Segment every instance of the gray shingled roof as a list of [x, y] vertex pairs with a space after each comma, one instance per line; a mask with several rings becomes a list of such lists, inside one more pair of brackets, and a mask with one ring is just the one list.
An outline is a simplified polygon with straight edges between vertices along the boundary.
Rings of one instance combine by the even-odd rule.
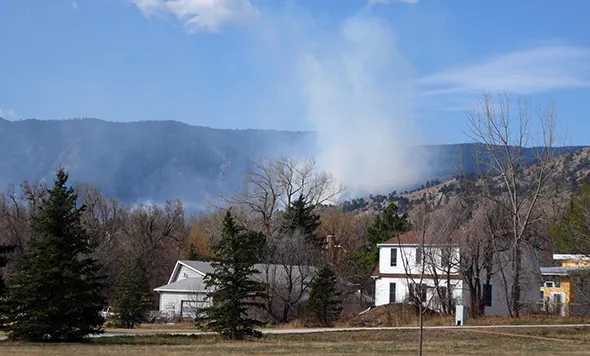
[[[269, 281], [274, 281], [278, 282], [287, 279], [290, 274], [293, 280], [298, 282], [302, 277], [302, 271], [303, 273], [303, 278], [309, 280], [315, 271], [315, 267], [309, 266], [294, 266], [289, 270], [284, 267], [288, 268], [292, 266], [287, 266], [271, 264], [256, 264], [255, 267], [260, 273], [255, 276], [256, 280]], [[199, 291], [200, 289], [195, 290], [196, 286], [201, 284], [202, 278], [191, 277], [193, 278], [187, 278], [153, 289], [156, 291]], [[214, 269], [211, 262], [184, 260], [178, 261], [192, 268], [205, 274], [208, 274], [214, 271]]]
[[211, 263], [209, 262], [200, 261], [186, 260], [179, 261], [197, 270], [206, 274], [208, 274], [214, 271], [214, 270]]
[[543, 275], [566, 275], [572, 272], [583, 271], [590, 271], [590, 269], [582, 267], [542, 267], [540, 268], [542, 276]]
[[156, 291], [165, 291], [186, 292], [196, 292], [203, 291], [201, 287], [202, 285], [202, 278], [190, 277], [192, 278], [185, 278], [175, 282], [153, 289]]

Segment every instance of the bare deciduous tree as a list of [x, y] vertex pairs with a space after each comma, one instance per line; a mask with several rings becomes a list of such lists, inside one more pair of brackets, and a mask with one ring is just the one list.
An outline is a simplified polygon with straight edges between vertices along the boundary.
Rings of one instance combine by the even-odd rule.
[[226, 203], [236, 208], [247, 215], [242, 223], [247, 223], [249, 228], [263, 232], [268, 239], [281, 235], [283, 223], [278, 221], [278, 215], [301, 195], [308, 204], [316, 206], [329, 202], [337, 197], [344, 189], [343, 185], [338, 185], [330, 174], [319, 171], [313, 159], [299, 160], [284, 156], [278, 159], [258, 161], [248, 172], [246, 178], [246, 189], [244, 193], [236, 196], [224, 197]]
[[[534, 238], [531, 234], [532, 226], [543, 221], [538, 214], [538, 203], [553, 172], [552, 152], [555, 136], [555, 111], [553, 105], [545, 106], [539, 105], [535, 113], [531, 111], [530, 101], [523, 99], [518, 100], [516, 109], [512, 107], [512, 100], [510, 94], [500, 94], [497, 98], [485, 93], [480, 102], [469, 114], [470, 137], [480, 144], [482, 149], [478, 157], [478, 162], [482, 168], [484, 188], [481, 197], [509, 214], [509, 220], [503, 229], [510, 238], [509, 280], [510, 296], [508, 302], [511, 316], [519, 317], [521, 306], [522, 284], [526, 274], [522, 264], [523, 258], [529, 258], [528, 254], [532, 250]], [[526, 148], [535, 147], [535, 155], [532, 159], [525, 154]], [[533, 136], [531, 122], [534, 117], [539, 133]], [[535, 165], [527, 166], [528, 162]]]

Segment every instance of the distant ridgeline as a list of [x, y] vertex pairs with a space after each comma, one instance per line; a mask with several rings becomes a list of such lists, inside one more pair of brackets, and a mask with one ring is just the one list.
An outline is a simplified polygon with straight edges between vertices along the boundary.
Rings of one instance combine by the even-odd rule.
[[[112, 195], [127, 203], [180, 199], [187, 203], [190, 210], [198, 210], [205, 199], [217, 196], [221, 191], [234, 192], [242, 187], [245, 170], [258, 158], [277, 156], [283, 154], [302, 157], [314, 154], [315, 135], [311, 132], [215, 129], [189, 125], [172, 121], [148, 121], [128, 123], [107, 122], [95, 119], [6, 121], [0, 117], [0, 189], [4, 189], [10, 184], [19, 185], [23, 180], [36, 181], [52, 178], [58, 165], [66, 166], [72, 181], [89, 183], [98, 187], [107, 195]], [[465, 172], [474, 172], [476, 167], [473, 153], [476, 148], [475, 144], [457, 144], [423, 147], [430, 153], [432, 172], [429, 181], [443, 180], [456, 175], [462, 166]], [[556, 148], [556, 155], [576, 150], [580, 147]], [[534, 162], [534, 152], [527, 152], [527, 156]], [[415, 182], [417, 188], [427, 182]]]

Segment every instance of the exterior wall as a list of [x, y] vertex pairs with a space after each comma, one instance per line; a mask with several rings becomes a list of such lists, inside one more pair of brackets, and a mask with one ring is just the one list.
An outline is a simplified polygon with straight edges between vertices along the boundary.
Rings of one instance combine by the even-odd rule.
[[[169, 317], [175, 318], [181, 316], [181, 307], [182, 301], [189, 302], [195, 305], [197, 309], [205, 307], [210, 305], [206, 298], [204, 293], [160, 292], [160, 312], [164, 313]], [[194, 316], [194, 311], [190, 310], [188, 315], [186, 315], [187, 309], [182, 315], [183, 317], [187, 316], [188, 317]]]
[[173, 282], [187, 278], [198, 277], [202, 277], [202, 275], [187, 267], [183, 265], [181, 265], [176, 274], [173, 278], [172, 281]]
[[[572, 294], [571, 281], [568, 276], [551, 276], [554, 282], [556, 277], [559, 277], [561, 280], [560, 287], [555, 287], [555, 281], [553, 287], [547, 287], [545, 282], [539, 290], [544, 292], [544, 298], [548, 298], [551, 292], [565, 292], [565, 303], [568, 304], [572, 299]], [[540, 300], [540, 296], [539, 294], [539, 302]]]
[[[417, 274], [421, 273], [421, 264], [416, 262], [416, 254], [419, 246], [415, 245], [384, 245], [379, 247], [379, 272], [386, 274], [405, 274], [409, 272], [411, 274]], [[429, 269], [438, 267], [442, 267], [442, 263], [441, 248], [435, 247], [430, 247], [426, 246], [423, 253], [426, 257], [425, 259], [427, 267], [425, 273], [433, 273]], [[457, 264], [460, 254], [458, 248], [454, 248], [453, 255], [450, 262]], [[391, 266], [391, 259], [392, 249], [395, 249], [397, 254], [397, 262], [396, 266]], [[453, 268], [452, 273], [458, 273], [457, 268]], [[442, 268], [437, 268], [440, 274], [443, 271]]]
[[570, 259], [568, 260], [562, 260], [561, 262], [561, 266], [564, 267], [590, 267], [590, 259]]
[[[389, 304], [390, 288], [390, 283], [396, 283], [396, 303], [402, 303], [409, 297], [409, 285], [411, 284], [411, 280], [406, 278], [394, 278], [384, 277], [376, 279], [375, 292], [375, 305], [377, 306]], [[451, 288], [453, 292], [453, 297], [458, 305], [463, 302], [464, 289], [462, 280], [451, 280]], [[432, 279], [424, 279], [422, 283], [435, 288], [435, 281]], [[432, 294], [437, 292], [433, 289], [429, 289], [427, 293], [427, 300], [433, 301]], [[441, 286], [447, 286], [446, 281], [439, 281]], [[435, 308], [434, 304], [428, 306]]]

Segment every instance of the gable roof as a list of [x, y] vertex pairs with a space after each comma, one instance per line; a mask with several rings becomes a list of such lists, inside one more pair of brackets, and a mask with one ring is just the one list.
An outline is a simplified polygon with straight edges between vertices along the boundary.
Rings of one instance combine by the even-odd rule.
[[[408, 245], [413, 246], [422, 244], [422, 230], [412, 230], [407, 232], [400, 235], [395, 236], [388, 240], [384, 242], [377, 244], [377, 247], [388, 247], [404, 245]], [[425, 238], [424, 245], [457, 245], [459, 241], [465, 237], [465, 232], [458, 230], [452, 234], [451, 238], [451, 242], [447, 243], [437, 241], [433, 243], [428, 237]]]
[[412, 230], [407, 232], [400, 235], [395, 236], [392, 238], [382, 243], [377, 244], [377, 246], [388, 245], [416, 245], [421, 243], [421, 235], [422, 231], [416, 230]]
[[213, 269], [210, 263], [202, 261], [182, 260], [178, 260], [176, 263], [168, 281], [168, 285], [169, 284], [173, 283], [175, 277], [178, 273], [181, 267], [184, 266], [204, 276], [208, 273], [212, 273]]
[[154, 291], [161, 292], [185, 292], [189, 293], [202, 292], [206, 292], [197, 287], [202, 284], [200, 278], [191, 277], [189, 278], [185, 278], [175, 282], [159, 287], [154, 289]]
[[[185, 278], [178, 281], [174, 281], [175, 277], [178, 273], [181, 267], [184, 266], [203, 276], [215, 271], [211, 262], [186, 260], [178, 260], [171, 275], [167, 284], [157, 288], [153, 291], [192, 292], [197, 292], [194, 288], [189, 288], [196, 284], [200, 278], [196, 277]], [[273, 264], [255, 264], [254, 266], [260, 273], [253, 277], [258, 280], [265, 281], [273, 280], [278, 281], [285, 280], [289, 278], [294, 281], [311, 278], [311, 274], [315, 274], [316, 268], [312, 266], [288, 266]]]

